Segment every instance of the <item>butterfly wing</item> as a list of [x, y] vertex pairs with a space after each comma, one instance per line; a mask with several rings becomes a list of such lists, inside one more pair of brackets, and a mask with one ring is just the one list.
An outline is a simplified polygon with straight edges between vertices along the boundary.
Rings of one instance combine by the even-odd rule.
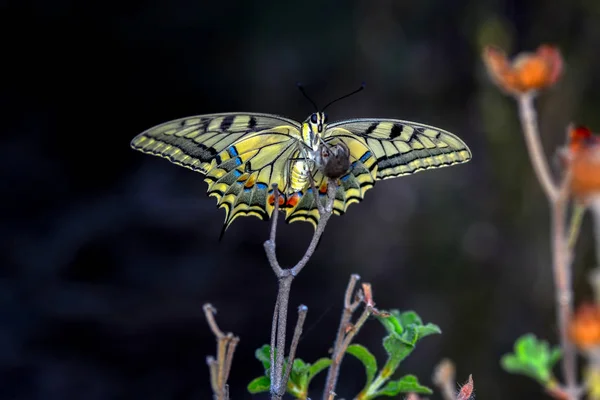
[[151, 128], [135, 137], [130, 144], [133, 148], [142, 152], [166, 158], [174, 163], [204, 174], [209, 185], [207, 194], [216, 198], [218, 207], [225, 208], [226, 214], [224, 230], [239, 216], [250, 215], [266, 220], [271, 216], [273, 205], [268, 202], [272, 184], [277, 183], [280, 189], [285, 190], [286, 184], [287, 162], [297, 150], [301, 138], [300, 125], [297, 121], [273, 115], [250, 113], [224, 113], [189, 117], [167, 122]]
[[333, 138], [338, 137], [351, 137], [365, 143], [370, 150], [377, 163], [377, 181], [410, 174], [424, 170], [444, 167], [469, 161], [472, 157], [470, 149], [459, 137], [442, 129], [414, 122], [388, 119], [355, 119], [357, 120], [342, 121], [329, 125], [325, 136]]
[[[350, 154], [350, 170], [338, 180], [338, 188], [334, 202], [334, 213], [341, 216], [351, 204], [361, 202], [366, 192], [374, 186], [376, 181], [410, 174], [424, 170], [444, 167], [469, 161], [472, 157], [468, 146], [457, 136], [444, 130], [423, 124], [399, 120], [383, 119], [356, 119], [331, 123], [323, 136], [327, 144], [333, 145], [341, 141], [348, 147]], [[297, 206], [289, 208], [286, 220], [290, 222], [301, 220], [311, 222], [315, 227], [318, 222], [319, 215], [315, 205], [312, 191], [309, 187], [297, 196]], [[324, 203], [327, 190], [327, 180], [320, 171], [315, 176], [320, 199]]]

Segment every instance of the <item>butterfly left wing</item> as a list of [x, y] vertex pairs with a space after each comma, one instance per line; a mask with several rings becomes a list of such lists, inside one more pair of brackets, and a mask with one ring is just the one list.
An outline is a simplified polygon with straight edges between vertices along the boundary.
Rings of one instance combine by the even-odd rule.
[[145, 153], [166, 158], [176, 164], [204, 174], [209, 185], [208, 190], [209, 196], [216, 197], [218, 207], [225, 208], [226, 214], [224, 230], [239, 216], [250, 215], [266, 220], [270, 217], [273, 207], [268, 200], [273, 182], [285, 190], [287, 162], [297, 148], [296, 144], [301, 140], [300, 125], [297, 121], [274, 115], [254, 113], [222, 113], [188, 117], [166, 122], [149, 129], [136, 136], [131, 143], [132, 148]]

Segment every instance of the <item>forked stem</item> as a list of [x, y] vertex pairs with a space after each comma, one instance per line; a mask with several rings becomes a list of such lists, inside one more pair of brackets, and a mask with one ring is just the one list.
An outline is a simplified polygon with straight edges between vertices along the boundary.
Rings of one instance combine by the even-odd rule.
[[265, 251], [269, 262], [278, 280], [278, 291], [273, 318], [271, 337], [271, 370], [270, 374], [271, 384], [271, 400], [281, 400], [285, 394], [291, 366], [293, 361], [307, 311], [306, 306], [301, 306], [295, 332], [288, 357], [288, 370], [284, 371], [287, 319], [290, 291], [293, 280], [309, 261], [315, 250], [324, 231], [326, 225], [333, 212], [333, 205], [337, 188], [336, 182], [328, 179], [326, 204], [324, 208], [320, 201], [319, 194], [314, 188], [314, 183], [311, 176], [311, 182], [320, 217], [313, 236], [304, 255], [296, 265], [291, 268], [285, 269], [280, 266], [276, 254], [276, 234], [280, 195], [277, 185], [273, 185], [274, 193], [274, 208], [272, 216], [271, 230], [269, 238], [264, 244]]
[[214, 317], [216, 310], [211, 304], [208, 303], [203, 306], [204, 313], [210, 328], [217, 340], [217, 359], [211, 356], [207, 357], [207, 363], [209, 367], [211, 387], [213, 392], [213, 396], [214, 400], [229, 400], [229, 389], [227, 383], [232, 364], [233, 357], [239, 338], [230, 333], [224, 334], [219, 328]]

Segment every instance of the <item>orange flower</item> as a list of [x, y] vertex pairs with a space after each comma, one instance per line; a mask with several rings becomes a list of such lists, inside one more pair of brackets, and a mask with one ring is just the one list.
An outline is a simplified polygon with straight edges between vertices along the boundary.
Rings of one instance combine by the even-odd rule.
[[591, 304], [582, 304], [579, 308], [572, 319], [569, 324], [569, 335], [571, 339], [580, 349], [584, 350], [599, 346], [600, 346], [600, 309], [597, 305]]
[[600, 136], [594, 134], [586, 127], [573, 125], [569, 127], [568, 140], [568, 144], [564, 152], [565, 154], [564, 159], [571, 170], [571, 192], [575, 198], [585, 202], [591, 195], [600, 194]]
[[511, 94], [520, 94], [545, 88], [551, 86], [557, 82], [563, 70], [563, 62], [562, 57], [559, 51], [556, 47], [548, 45], [541, 45], [535, 53], [521, 53], [510, 63], [506, 55], [501, 49], [491, 46], [486, 46], [483, 52], [483, 59], [492, 80], [502, 89]]

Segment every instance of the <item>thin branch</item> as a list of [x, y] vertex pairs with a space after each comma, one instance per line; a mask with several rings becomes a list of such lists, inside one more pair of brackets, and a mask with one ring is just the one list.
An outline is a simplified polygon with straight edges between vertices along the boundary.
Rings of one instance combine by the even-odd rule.
[[566, 214], [568, 198], [568, 189], [570, 174], [566, 174], [561, 185], [556, 200], [552, 202], [552, 237], [553, 261], [556, 291], [556, 299], [558, 310], [558, 321], [561, 345], [563, 351], [562, 364], [563, 373], [566, 385], [566, 391], [570, 399], [575, 399], [577, 390], [576, 375], [576, 350], [568, 335], [568, 326], [573, 310], [573, 300], [571, 278], [571, 257], [566, 235]]
[[[269, 239], [264, 244], [265, 251], [269, 262], [278, 280], [278, 293], [274, 312], [271, 336], [271, 386], [270, 391], [272, 400], [280, 400], [285, 393], [290, 374], [283, 370], [285, 358], [285, 352], [287, 321], [287, 314], [291, 285], [295, 276], [302, 270], [314, 253], [328, 221], [332, 214], [337, 186], [334, 180], [328, 179], [327, 199], [325, 208], [320, 203], [319, 195], [314, 188], [314, 180], [310, 179], [316, 200], [320, 218], [312, 238], [304, 255], [294, 267], [287, 269], [281, 268], [276, 255], [276, 238], [277, 220], [279, 209], [279, 192], [274, 184], [274, 198], [275, 202]], [[292, 342], [291, 357], [292, 361], [297, 345]], [[298, 316], [303, 324], [307, 309]]]
[[530, 92], [517, 96], [520, 119], [524, 134], [527, 147], [532, 164], [537, 177], [549, 201], [554, 201], [558, 196], [558, 189], [551, 174], [540, 140], [539, 130], [537, 120], [537, 114], [534, 105], [534, 94]]
[[308, 309], [305, 305], [300, 305], [298, 309], [298, 318], [295, 329], [292, 341], [290, 346], [290, 350], [288, 358], [287, 367], [285, 372], [283, 381], [287, 383], [289, 379], [291, 371], [293, 367], [293, 363], [295, 359], [295, 355], [297, 348], [302, 332]]
[[557, 319], [560, 335], [560, 341], [563, 352], [562, 363], [562, 368], [566, 386], [565, 390], [568, 395], [568, 400], [578, 399], [576, 368], [576, 353], [575, 348], [568, 336], [568, 324], [573, 311], [573, 306], [571, 282], [571, 257], [566, 228], [566, 213], [569, 196], [570, 170], [565, 173], [559, 187], [555, 182], [550, 172], [541, 144], [536, 112], [533, 104], [534, 96], [532, 92], [517, 96], [520, 119], [530, 157], [536, 176], [546, 195], [551, 207], [551, 234], [552, 262], [555, 285], [557, 312]]
[[229, 389], [227, 383], [232, 364], [233, 357], [239, 338], [230, 333], [224, 334], [219, 328], [214, 317], [216, 310], [211, 304], [207, 303], [203, 307], [206, 319], [212, 332], [217, 340], [217, 358], [210, 356], [206, 358], [210, 373], [210, 379], [214, 400], [229, 400]]
[[[332, 362], [329, 368], [322, 400], [333, 400], [335, 396], [335, 390], [339, 374], [339, 370], [346, 351], [356, 335], [367, 320], [371, 314], [383, 315], [374, 306], [372, 297], [370, 284], [364, 282], [361, 295], [354, 301], [352, 301], [355, 286], [360, 277], [354, 273], [351, 277], [347, 287], [344, 299], [344, 308], [334, 346], [332, 357]], [[365, 302], [365, 308], [356, 323], [352, 324], [351, 321], [352, 316], [361, 302]]]
[[[581, 226], [586, 209], [585, 207], [579, 204], [575, 204], [572, 211], [571, 216], [569, 229], [568, 240], [569, 250], [573, 251], [577, 242]], [[599, 266], [600, 264], [600, 260], [598, 260]]]

